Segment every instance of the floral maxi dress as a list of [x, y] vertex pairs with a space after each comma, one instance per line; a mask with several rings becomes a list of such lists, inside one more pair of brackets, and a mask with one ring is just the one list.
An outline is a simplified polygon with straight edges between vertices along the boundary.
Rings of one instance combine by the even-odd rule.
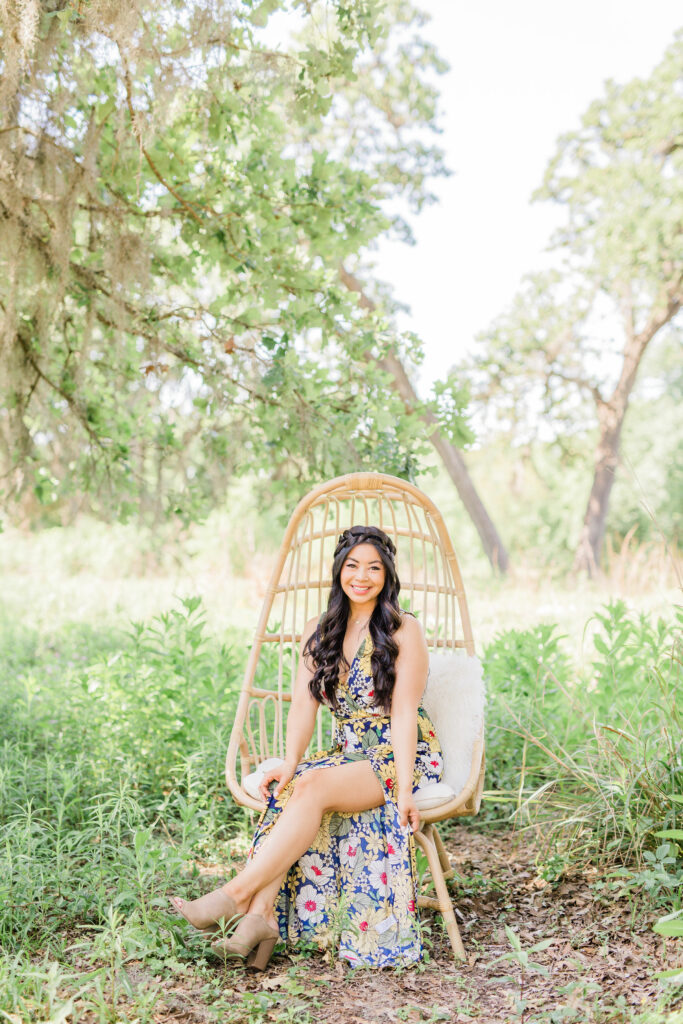
[[[371, 663], [372, 641], [367, 636], [351, 664], [347, 680], [337, 689], [338, 707], [334, 715], [333, 748], [302, 761], [277, 801], [272, 795], [257, 825], [250, 853], [251, 857], [271, 829], [290, 796], [297, 777], [306, 772], [366, 758], [384, 786], [385, 805], [357, 813], [330, 813], [325, 815], [311, 848], [290, 868], [275, 905], [281, 938], [293, 944], [303, 940], [324, 947], [339, 942], [339, 953], [352, 964], [379, 967], [411, 963], [421, 959], [422, 949], [416, 905], [417, 887], [414, 840], [408, 829], [403, 831], [395, 801], [396, 778], [389, 717], [372, 704], [373, 686]], [[442, 751], [431, 720], [420, 706], [417, 718], [417, 746], [413, 790], [440, 781], [443, 771]]]

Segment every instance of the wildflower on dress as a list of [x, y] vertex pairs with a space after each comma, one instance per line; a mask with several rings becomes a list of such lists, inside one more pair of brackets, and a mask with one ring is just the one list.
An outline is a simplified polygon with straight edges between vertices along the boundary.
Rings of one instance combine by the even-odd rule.
[[296, 909], [298, 914], [302, 921], [312, 924], [316, 924], [320, 922], [324, 915], [324, 899], [318, 889], [308, 883], [302, 887], [297, 894], [296, 899]]
[[359, 856], [362, 858], [362, 852], [360, 844], [360, 838], [356, 835], [349, 834], [340, 845], [339, 850], [339, 854], [341, 863], [349, 867], [355, 864]]
[[435, 775], [440, 775], [443, 769], [443, 759], [441, 753], [437, 751], [432, 751], [422, 755], [419, 759], [418, 768], [431, 779]]
[[300, 858], [299, 863], [305, 877], [309, 881], [320, 887], [322, 887], [332, 879], [334, 873], [332, 868], [323, 858], [319, 853], [308, 853]]
[[386, 858], [382, 860], [375, 861], [368, 865], [367, 869], [369, 881], [373, 888], [382, 892], [386, 890], [389, 879], [389, 862]]

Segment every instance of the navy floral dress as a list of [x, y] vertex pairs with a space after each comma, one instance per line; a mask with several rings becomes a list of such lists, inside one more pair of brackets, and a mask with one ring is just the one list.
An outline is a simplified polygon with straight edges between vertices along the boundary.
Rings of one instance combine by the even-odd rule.
[[[396, 778], [389, 717], [372, 704], [373, 684], [371, 664], [372, 642], [368, 635], [355, 655], [346, 681], [339, 686], [333, 748], [302, 761], [277, 801], [272, 796], [256, 827], [250, 857], [266, 837], [291, 794], [296, 778], [305, 772], [367, 758], [384, 787], [385, 805], [358, 813], [326, 813], [311, 848], [292, 866], [279, 893], [276, 909], [281, 938], [295, 945], [301, 940], [314, 942], [319, 948], [339, 944], [339, 954], [352, 964], [379, 967], [412, 963], [421, 959], [422, 949], [417, 912], [417, 881], [414, 840], [409, 830], [402, 830], [395, 800]], [[417, 718], [418, 739], [412, 790], [440, 781], [443, 771], [441, 749], [431, 721], [420, 706]]]

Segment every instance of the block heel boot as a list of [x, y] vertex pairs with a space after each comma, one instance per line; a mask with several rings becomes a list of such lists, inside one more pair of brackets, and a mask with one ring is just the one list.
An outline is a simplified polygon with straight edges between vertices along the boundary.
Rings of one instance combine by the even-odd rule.
[[211, 945], [212, 950], [223, 959], [234, 958], [240, 958], [246, 960], [246, 965], [256, 970], [264, 970], [279, 938], [279, 931], [271, 927], [259, 914], [247, 914], [242, 918], [234, 932], [228, 937], [214, 941]]
[[219, 932], [221, 921], [226, 925], [234, 924], [244, 916], [240, 913], [233, 898], [228, 895], [220, 888], [192, 901], [186, 901], [179, 897], [169, 897], [169, 902], [173, 910], [181, 915], [195, 928], [204, 934]]

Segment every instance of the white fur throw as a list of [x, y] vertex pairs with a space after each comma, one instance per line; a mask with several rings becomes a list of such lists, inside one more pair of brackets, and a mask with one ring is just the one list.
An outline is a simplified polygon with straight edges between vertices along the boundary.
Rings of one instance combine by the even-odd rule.
[[444, 771], [442, 783], [450, 786], [456, 795], [462, 790], [470, 774], [474, 744], [482, 728], [484, 716], [485, 694], [482, 665], [478, 658], [461, 653], [438, 652], [430, 654], [428, 679], [423, 699], [423, 704], [434, 725], [444, 753]]
[[[416, 803], [423, 810], [445, 803], [461, 792], [470, 774], [473, 748], [482, 726], [484, 716], [485, 690], [481, 663], [478, 658], [458, 653], [439, 653], [430, 654], [428, 679], [423, 699], [423, 705], [434, 724], [444, 754], [444, 775], [441, 783], [427, 785], [416, 793]], [[254, 799], [260, 799], [258, 787], [265, 771], [283, 762], [280, 758], [269, 758], [242, 780], [242, 786]]]

